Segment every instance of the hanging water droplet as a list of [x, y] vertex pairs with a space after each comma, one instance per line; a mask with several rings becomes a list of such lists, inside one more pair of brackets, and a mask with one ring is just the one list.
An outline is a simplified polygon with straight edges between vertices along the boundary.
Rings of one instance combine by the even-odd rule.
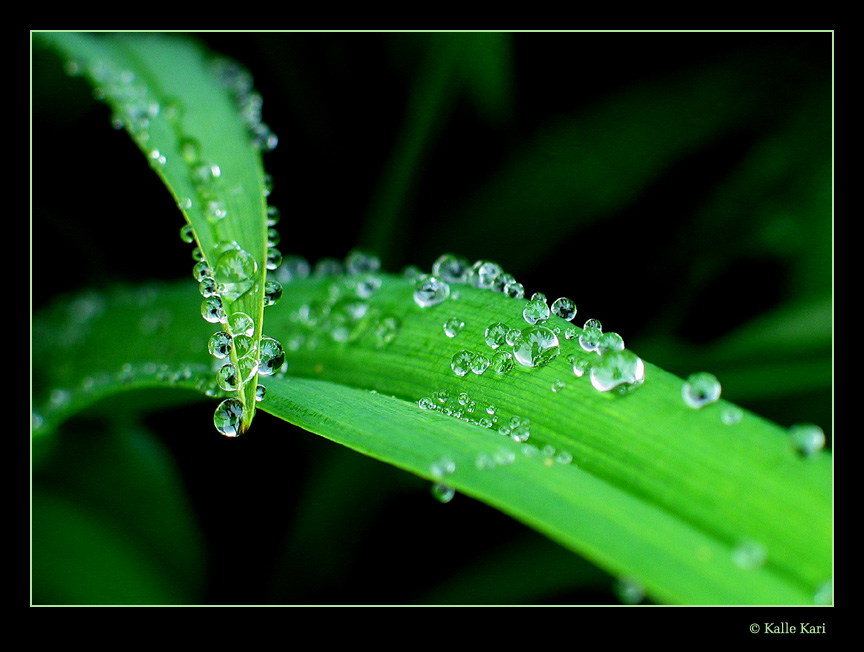
[[640, 603], [645, 599], [646, 595], [644, 586], [638, 581], [634, 579], [622, 577], [615, 580], [613, 587], [614, 592], [622, 604], [629, 605], [635, 605]]
[[198, 290], [202, 297], [206, 298], [213, 297], [218, 295], [218, 288], [215, 281], [212, 277], [204, 276], [199, 283]]
[[266, 222], [269, 227], [273, 227], [277, 225], [281, 218], [281, 212], [276, 206], [268, 205], [266, 211], [267, 216], [266, 218]]
[[453, 317], [444, 322], [443, 327], [445, 335], [450, 338], [455, 338], [464, 327], [464, 322], [456, 317]]
[[219, 257], [213, 270], [213, 276], [217, 282], [221, 295], [231, 301], [235, 301], [250, 290], [254, 284], [258, 266], [253, 256], [242, 248], [236, 247], [223, 252]]
[[474, 357], [472, 353], [466, 350], [461, 350], [452, 356], [450, 366], [454, 374], [458, 376], [465, 376], [471, 369], [472, 362]]
[[234, 437], [239, 435], [244, 412], [242, 402], [238, 399], [230, 398], [222, 401], [217, 407], [214, 413], [214, 424], [218, 432], [226, 436]]
[[718, 400], [721, 394], [721, 386], [717, 378], [712, 374], [705, 372], [690, 374], [682, 386], [682, 396], [686, 404], [692, 408], [699, 409]]
[[496, 349], [505, 344], [508, 328], [503, 322], [498, 322], [491, 324], [485, 329], [484, 336], [486, 344], [491, 348]]
[[263, 401], [266, 396], [266, 386], [259, 384], [256, 386], [255, 397], [255, 402], [259, 402]]
[[433, 263], [431, 271], [433, 276], [442, 280], [447, 283], [463, 283], [467, 282], [467, 276], [471, 266], [470, 262], [465, 258], [452, 254], [443, 254]]
[[602, 392], [613, 391], [618, 394], [625, 394], [636, 389], [643, 383], [645, 376], [645, 367], [643, 361], [630, 350], [626, 349], [622, 351], [613, 351], [605, 354], [592, 364], [590, 371], [591, 382], [595, 389]]
[[266, 257], [265, 266], [267, 270], [275, 270], [281, 265], [283, 258], [281, 252], [274, 246], [268, 246], [266, 253]]
[[193, 270], [193, 277], [199, 282], [205, 278], [211, 276], [211, 271], [209, 265], [206, 260], [201, 260], [194, 265]]
[[258, 373], [264, 376], [269, 376], [274, 374], [280, 370], [285, 362], [285, 356], [284, 351], [281, 345], [276, 339], [268, 337], [263, 337], [260, 342], [259, 347], [259, 366]]
[[823, 429], [814, 424], [803, 423], [794, 425], [789, 428], [790, 441], [794, 451], [802, 457], [807, 458], [813, 457], [825, 448], [826, 440]]
[[218, 369], [216, 377], [218, 386], [223, 390], [229, 392], [237, 391], [241, 383], [237, 373], [236, 367], [231, 363], [227, 363]]
[[560, 352], [558, 337], [550, 329], [540, 326], [534, 326], [523, 329], [520, 337], [513, 347], [513, 354], [517, 362], [527, 367], [541, 367], [548, 364], [557, 357]]
[[450, 294], [450, 288], [448, 283], [434, 276], [427, 275], [423, 275], [415, 281], [414, 301], [422, 308], [430, 307], [439, 304], [448, 298]]
[[490, 368], [495, 372], [499, 374], [504, 374], [510, 372], [514, 366], [513, 354], [508, 351], [497, 351], [492, 357], [490, 361]]
[[216, 323], [224, 321], [226, 317], [222, 302], [219, 296], [211, 296], [204, 299], [201, 305], [201, 313], [203, 318], [210, 323]]
[[231, 314], [228, 318], [227, 323], [231, 333], [235, 336], [244, 335], [251, 337], [254, 333], [255, 329], [255, 325], [253, 320], [248, 314], [238, 311]]
[[232, 346], [232, 339], [230, 335], [223, 331], [218, 331], [211, 336], [208, 341], [208, 350], [210, 354], [218, 359], [223, 359], [230, 354]]
[[529, 324], [533, 325], [546, 322], [550, 316], [550, 309], [545, 301], [533, 299], [527, 302], [523, 311], [523, 319]]
[[194, 242], [194, 231], [192, 225], [187, 223], [180, 227], [180, 237], [183, 242], [190, 244]]
[[283, 292], [282, 284], [275, 280], [266, 280], [264, 288], [264, 306], [267, 307], [274, 305], [281, 299]]
[[575, 304], [571, 299], [564, 297], [560, 297], [553, 302], [551, 306], [551, 312], [555, 315], [570, 322], [574, 318], [577, 312], [577, 308]]
[[432, 496], [439, 502], [444, 503], [448, 503], [455, 497], [455, 489], [452, 487], [444, 483], [437, 482], [432, 484], [431, 489]]

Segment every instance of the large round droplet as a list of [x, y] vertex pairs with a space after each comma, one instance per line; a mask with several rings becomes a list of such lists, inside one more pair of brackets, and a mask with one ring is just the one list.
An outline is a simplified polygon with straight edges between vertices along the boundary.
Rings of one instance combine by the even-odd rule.
[[260, 340], [259, 351], [260, 352], [258, 373], [264, 376], [269, 376], [274, 374], [280, 370], [285, 361], [285, 356], [284, 351], [281, 345], [275, 338], [265, 337]]
[[721, 390], [721, 386], [717, 378], [712, 374], [705, 372], [690, 374], [682, 386], [682, 396], [686, 404], [690, 407], [698, 409], [715, 402], [720, 398]]
[[255, 282], [258, 267], [253, 255], [238, 247], [229, 249], [220, 255], [213, 269], [213, 276], [219, 286], [220, 294], [225, 298], [231, 301], [235, 301], [250, 290]]
[[517, 362], [528, 367], [540, 367], [548, 364], [557, 357], [560, 352], [558, 336], [551, 330], [541, 326], [533, 326], [522, 330], [521, 335], [513, 346], [513, 354]]
[[230, 363], [221, 366], [217, 372], [216, 378], [218, 386], [223, 390], [227, 392], [237, 391], [239, 389], [241, 382], [238, 376], [236, 367]]
[[244, 412], [242, 402], [238, 399], [234, 398], [230, 398], [222, 401], [217, 407], [214, 413], [214, 424], [218, 432], [226, 436], [234, 437], [239, 435]]
[[605, 392], [612, 391], [619, 394], [625, 394], [635, 389], [641, 385], [645, 377], [645, 367], [643, 361], [630, 350], [625, 349], [621, 351], [613, 351], [605, 354], [592, 364], [590, 371], [591, 384], [599, 391]]
[[526, 322], [533, 325], [546, 322], [550, 316], [550, 309], [546, 302], [542, 300], [535, 300], [533, 299], [528, 302], [523, 310], [523, 317]]
[[477, 260], [473, 265], [469, 273], [468, 278], [469, 282], [476, 287], [483, 289], [493, 289], [497, 278], [503, 271], [500, 265], [491, 261], [481, 260]]
[[209, 338], [208, 345], [208, 349], [209, 353], [218, 359], [223, 359], [230, 354], [232, 346], [232, 337], [227, 333], [222, 331], [218, 331]]
[[204, 299], [201, 305], [201, 312], [202, 316], [207, 322], [216, 323], [224, 321], [226, 317], [222, 302], [219, 296], [211, 296]]
[[450, 366], [454, 374], [458, 376], [464, 376], [471, 371], [474, 355], [470, 352], [466, 350], [461, 350], [452, 356]]
[[824, 431], [818, 426], [814, 424], [797, 424], [790, 427], [789, 431], [791, 444], [796, 453], [805, 458], [813, 457], [825, 447], [826, 441]]
[[503, 322], [498, 322], [491, 324], [485, 329], [484, 336], [487, 345], [491, 348], [496, 349], [505, 344], [508, 328]]
[[560, 297], [553, 302], [551, 306], [551, 312], [555, 315], [570, 322], [574, 318], [577, 312], [577, 308], [575, 304], [571, 299], [564, 297]]
[[243, 335], [251, 337], [254, 333], [254, 321], [249, 315], [243, 312], [238, 311], [231, 314], [228, 318], [227, 324], [228, 324], [230, 331], [233, 336]]

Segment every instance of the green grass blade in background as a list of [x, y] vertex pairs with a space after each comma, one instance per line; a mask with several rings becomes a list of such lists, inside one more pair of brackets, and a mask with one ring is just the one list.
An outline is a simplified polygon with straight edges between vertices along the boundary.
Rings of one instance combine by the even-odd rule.
[[[208, 263], [212, 278], [225, 288], [219, 292], [225, 313], [243, 312], [253, 318], [256, 347], [262, 333], [265, 279], [268, 253], [266, 192], [267, 186], [260, 153], [273, 145], [272, 136], [260, 118], [260, 97], [254, 93], [248, 73], [226, 59], [217, 59], [192, 40], [159, 34], [93, 34], [70, 32], [37, 32], [37, 41], [51, 46], [67, 60], [68, 70], [85, 76], [94, 87], [98, 96], [111, 106], [116, 124], [125, 128], [174, 197], [193, 232], [195, 245]], [[254, 416], [256, 383], [253, 377], [237, 394], [244, 406], [244, 429]], [[152, 237], [148, 224], [130, 226], [130, 237]], [[158, 260], [140, 260], [142, 267], [159, 265]]]
[[[266, 378], [267, 396], [258, 408], [352, 449], [433, 481], [441, 481], [510, 515], [615, 574], [638, 579], [656, 601], [685, 604], [812, 604], [816, 592], [831, 575], [831, 455], [802, 460], [794, 453], [786, 430], [745, 411], [738, 422], [728, 426], [722, 418], [729, 404], [722, 400], [698, 410], [687, 407], [681, 397], [681, 380], [649, 364], [644, 385], [625, 397], [596, 392], [588, 379], [575, 377], [566, 358], [579, 350], [575, 340], [561, 339], [562, 354], [546, 367], [531, 369], [518, 366], [509, 373], [454, 376], [449, 359], [460, 349], [485, 352], [484, 327], [497, 320], [519, 327], [524, 302], [467, 286], [459, 287], [459, 297], [424, 310], [415, 304], [410, 281], [381, 274], [381, 287], [370, 297], [358, 299], [354, 277], [333, 277], [292, 281], [282, 301], [268, 309], [269, 327], [287, 346], [290, 374]], [[46, 369], [45, 386], [56, 387], [60, 373], [69, 387], [77, 361], [91, 366], [82, 376], [91, 377], [104, 366], [103, 382], [74, 384], [83, 398], [126, 391], [122, 361], [153, 356], [152, 347], [176, 341], [173, 364], [198, 360], [182, 308], [189, 289], [169, 288], [157, 300], [163, 309], [173, 304], [177, 320], [169, 332], [99, 358], [85, 353], [106, 329], [117, 328], [121, 310], [96, 311], [87, 325], [78, 324], [81, 338], [60, 352], [48, 350], [36, 360], [66, 358], [69, 370]], [[467, 422], [436, 410], [421, 410], [417, 401], [442, 390], [477, 406]], [[515, 416], [531, 419], [530, 440], [520, 443], [479, 422], [491, 404], [500, 424]], [[455, 315], [466, 324], [454, 339], [447, 337], [441, 324]], [[766, 554], [750, 564], [735, 558], [742, 550]], [[436, 468], [445, 457], [453, 462], [453, 472], [442, 476]], [[549, 326], [568, 327], [568, 323], [554, 317]], [[177, 380], [155, 376], [166, 386]]]

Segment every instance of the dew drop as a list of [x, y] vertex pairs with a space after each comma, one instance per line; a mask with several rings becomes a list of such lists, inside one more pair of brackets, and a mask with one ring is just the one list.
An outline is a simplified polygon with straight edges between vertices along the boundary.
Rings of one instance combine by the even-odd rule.
[[492, 289], [498, 276], [503, 272], [502, 268], [496, 263], [484, 260], [478, 260], [473, 265], [468, 275], [468, 282], [474, 286], [483, 289]]
[[223, 359], [230, 355], [232, 347], [232, 339], [230, 335], [223, 331], [218, 331], [211, 336], [208, 341], [208, 350], [210, 354], [218, 359]]
[[721, 416], [721, 421], [726, 425], [733, 425], [739, 423], [743, 415], [742, 410], [736, 406], [729, 406], [722, 411]]
[[201, 260], [194, 265], [193, 270], [193, 276], [196, 280], [200, 282], [206, 277], [211, 277], [211, 271], [209, 265], [205, 260]]
[[255, 348], [255, 341], [250, 335], [242, 334], [232, 336], [232, 346], [235, 353], [235, 358], [239, 359], [244, 358], [254, 352]]
[[533, 325], [546, 322], [550, 316], [550, 309], [546, 302], [532, 298], [525, 306], [523, 310], [523, 319], [529, 324]]
[[574, 318], [577, 312], [577, 308], [575, 304], [571, 299], [564, 297], [560, 297], [553, 302], [551, 306], [551, 312], [555, 315], [570, 322]]
[[583, 329], [587, 329], [591, 328], [596, 329], [602, 331], [602, 325], [600, 321], [596, 319], [589, 319], [583, 324]]
[[206, 298], [213, 297], [218, 295], [218, 289], [215, 281], [212, 277], [204, 276], [199, 283], [198, 290], [202, 297]]
[[794, 451], [803, 458], [811, 458], [815, 456], [824, 449], [826, 441], [824, 430], [815, 424], [803, 423], [794, 425], [789, 428], [790, 441]]
[[465, 325], [463, 321], [455, 317], [454, 317], [447, 320], [443, 325], [444, 332], [447, 337], [452, 338], [456, 337]]
[[238, 391], [240, 384], [236, 368], [232, 363], [227, 363], [218, 369], [216, 378], [218, 386], [223, 390], [229, 392]]
[[480, 353], [477, 353], [472, 356], [471, 365], [471, 371], [477, 375], [482, 375], [490, 365], [490, 360]]
[[266, 280], [264, 288], [264, 306], [267, 307], [275, 305], [281, 298], [283, 293], [283, 288], [281, 282], [274, 280]]
[[691, 408], [698, 409], [715, 402], [720, 399], [721, 391], [721, 386], [715, 375], [705, 372], [693, 373], [687, 378], [682, 386], [682, 396], [686, 404]]
[[466, 258], [448, 253], [441, 256], [432, 264], [432, 276], [439, 278], [447, 283], [465, 283], [471, 266], [470, 262]]
[[283, 263], [275, 272], [276, 279], [285, 284], [295, 280], [307, 278], [310, 276], [312, 269], [310, 264], [305, 258], [295, 255], [292, 255], [283, 257]]
[[524, 298], [525, 292], [523, 284], [516, 281], [506, 283], [502, 291], [505, 295], [511, 298], [521, 299]]
[[418, 400], [418, 408], [426, 410], [433, 410], [437, 409], [437, 405], [435, 403], [430, 397], [423, 397]]
[[[239, 383], [242, 385], [252, 380], [259, 371], [259, 362], [254, 355], [248, 354], [238, 359], [236, 365], [236, 372]], [[236, 337], [235, 339], [235, 346], [236, 344]]]
[[227, 323], [232, 335], [236, 337], [240, 335], [243, 335], [251, 337], [254, 333], [255, 327], [253, 319], [246, 313], [238, 311], [231, 314], [228, 318]]
[[470, 352], [466, 350], [459, 350], [451, 359], [451, 369], [456, 376], [464, 376], [471, 371], [474, 355]]
[[557, 393], [564, 389], [566, 385], [563, 381], [559, 379], [554, 381], [551, 386], [551, 392]]
[[522, 335], [521, 330], [516, 328], [509, 328], [505, 336], [505, 340], [508, 345], [513, 346], [518, 342]]
[[259, 402], [263, 401], [266, 396], [266, 386], [259, 384], [256, 386], [255, 397], [255, 402]]
[[450, 294], [450, 288], [448, 283], [434, 276], [428, 275], [421, 275], [415, 282], [414, 301], [422, 308], [430, 307], [439, 304], [448, 298]]
[[217, 407], [214, 413], [214, 424], [218, 432], [229, 437], [235, 437], [239, 435], [244, 412], [242, 402], [238, 399], [234, 398], [230, 398], [222, 401]]
[[490, 361], [490, 368], [495, 372], [499, 374], [504, 374], [510, 372], [514, 366], [513, 354], [508, 351], [497, 351], [492, 357]]
[[619, 351], [625, 348], [624, 340], [620, 334], [613, 332], [606, 332], [601, 335], [598, 342], [598, 352], [602, 354], [608, 351]]
[[213, 270], [213, 275], [219, 286], [221, 294], [230, 301], [235, 301], [253, 287], [257, 270], [257, 264], [253, 256], [241, 248], [235, 247], [223, 252], [219, 257]]
[[491, 324], [485, 329], [484, 338], [487, 345], [491, 348], [496, 349], [505, 344], [508, 328], [503, 322], [498, 322]]
[[605, 392], [612, 391], [618, 394], [625, 394], [636, 389], [643, 383], [645, 376], [645, 369], [643, 361], [631, 351], [626, 349], [621, 351], [614, 351], [606, 353], [591, 365], [590, 372], [591, 384], [599, 391]]
[[438, 482], [432, 484], [431, 489], [432, 496], [439, 502], [444, 503], [448, 503], [455, 497], [455, 489], [447, 484]]
[[211, 296], [204, 299], [201, 305], [201, 312], [202, 316], [207, 322], [216, 323], [224, 321], [226, 317], [221, 299], [217, 296]]
[[272, 271], [276, 269], [281, 265], [283, 258], [281, 252], [274, 246], [268, 246], [266, 254], [266, 258], [265, 265], [266, 269]]
[[285, 356], [284, 351], [281, 345], [276, 339], [268, 337], [263, 337], [260, 342], [259, 347], [259, 366], [258, 373], [264, 376], [269, 376], [274, 374], [280, 370], [285, 361]]
[[345, 259], [345, 266], [346, 272], [350, 275], [374, 274], [380, 270], [381, 262], [378, 257], [363, 251], [355, 249], [349, 252]]
[[591, 352], [595, 352], [599, 351], [600, 343], [603, 333], [599, 328], [593, 327], [584, 327], [578, 338], [580, 346], [586, 351]]
[[526, 367], [541, 367], [548, 364], [557, 357], [560, 352], [558, 337], [550, 329], [540, 326], [532, 326], [522, 330], [520, 338], [513, 347], [513, 354], [517, 362]]
[[621, 577], [616, 579], [613, 585], [613, 591], [623, 605], [636, 605], [642, 602], [646, 596], [645, 588], [640, 582], [634, 579], [625, 577]]
[[180, 237], [183, 242], [190, 244], [194, 242], [194, 230], [191, 224], [186, 223], [180, 229]]

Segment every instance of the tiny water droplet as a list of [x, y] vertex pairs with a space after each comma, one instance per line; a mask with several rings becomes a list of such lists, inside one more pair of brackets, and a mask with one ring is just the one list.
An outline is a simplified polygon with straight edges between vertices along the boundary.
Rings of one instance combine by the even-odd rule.
[[256, 387], [255, 398], [255, 402], [259, 402], [263, 401], [266, 396], [266, 386], [259, 384]]
[[420, 409], [429, 410], [433, 410], [437, 409], [437, 405], [435, 403], [431, 398], [427, 397], [423, 397], [418, 400], [418, 405]]
[[689, 375], [682, 386], [682, 396], [686, 404], [691, 408], [698, 409], [715, 402], [720, 399], [721, 391], [721, 386], [717, 378], [712, 374], [705, 372], [700, 372]]
[[749, 540], [739, 543], [732, 551], [733, 562], [740, 568], [747, 570], [751, 570], [763, 566], [767, 558], [767, 552], [762, 544], [756, 541]]
[[570, 322], [574, 318], [577, 312], [577, 308], [575, 304], [571, 299], [564, 297], [560, 297], [553, 302], [551, 306], [551, 312], [555, 315]]
[[244, 412], [242, 402], [238, 399], [230, 398], [222, 401], [217, 407], [214, 413], [214, 424], [218, 432], [229, 437], [234, 437], [239, 435]]
[[722, 411], [721, 416], [721, 421], [726, 425], [733, 425], [739, 423], [743, 415], [742, 410], [736, 406], [729, 406]]
[[463, 321], [455, 317], [452, 317], [442, 324], [446, 336], [450, 338], [456, 337], [465, 325]]
[[187, 223], [180, 227], [180, 237], [183, 242], [190, 244], [195, 241], [194, 232], [192, 225]]
[[520, 329], [515, 328], [511, 328], [507, 330], [505, 337], [506, 343], [511, 346], [515, 345], [519, 340], [522, 334]]
[[444, 483], [437, 482], [432, 484], [431, 489], [432, 496], [439, 502], [444, 503], [448, 503], [455, 497], [455, 489], [452, 487]]
[[559, 355], [560, 351], [558, 337], [550, 329], [540, 326], [532, 326], [522, 330], [520, 338], [513, 347], [513, 354], [517, 362], [526, 367], [541, 367], [548, 364]]
[[551, 391], [555, 393], [559, 392], [564, 389], [566, 385], [563, 381], [559, 379], [554, 381], [551, 386]]

